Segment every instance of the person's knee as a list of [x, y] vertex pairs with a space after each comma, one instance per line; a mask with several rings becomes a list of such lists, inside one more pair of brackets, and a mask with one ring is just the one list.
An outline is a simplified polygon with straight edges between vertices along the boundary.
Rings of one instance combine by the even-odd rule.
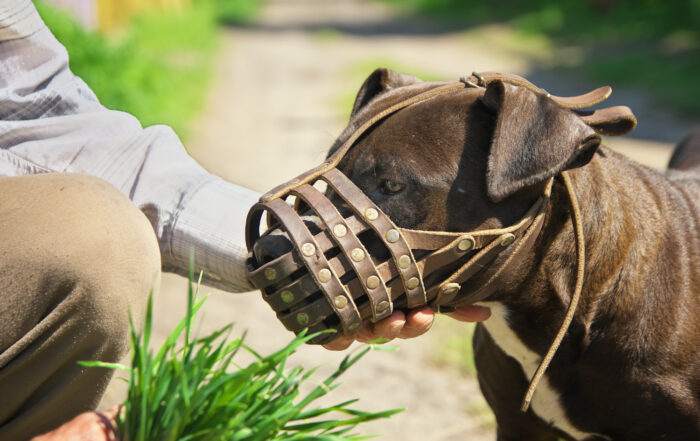
[[85, 324], [96, 337], [104, 338], [104, 348], [111, 358], [122, 353], [128, 345], [128, 327], [130, 310], [136, 322], [140, 322], [144, 306], [150, 293], [158, 288], [160, 276], [160, 255], [154, 231], [147, 219], [125, 196], [109, 184], [99, 179], [83, 175], [68, 174], [38, 175], [3, 185], [3, 190], [18, 190], [23, 197], [10, 197], [4, 211], [0, 208], [0, 222], [4, 215], [16, 208], [14, 222], [1, 222], [10, 225], [11, 231], [7, 231], [10, 252], [16, 257], [9, 267], [18, 276], [35, 280], [30, 285], [36, 295], [32, 308], [39, 311], [48, 307], [70, 307], [74, 320]]
[[69, 258], [63, 261], [67, 274], [83, 287], [76, 294], [87, 297], [82, 301], [90, 305], [89, 318], [107, 334], [126, 334], [114, 336], [122, 342], [126, 338], [130, 313], [136, 325], [141, 323], [145, 305], [149, 295], [153, 294], [159, 287], [161, 265], [159, 248], [153, 228], [144, 214], [133, 205], [131, 201], [106, 182], [86, 176], [80, 176], [62, 190], [70, 192], [65, 197], [64, 203], [82, 214], [74, 218], [73, 231], [61, 242], [72, 249]]

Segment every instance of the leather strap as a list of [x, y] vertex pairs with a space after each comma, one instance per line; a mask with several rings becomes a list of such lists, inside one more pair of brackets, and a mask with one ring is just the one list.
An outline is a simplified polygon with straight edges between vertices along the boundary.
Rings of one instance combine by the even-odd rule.
[[599, 103], [605, 100], [611, 95], [612, 91], [611, 86], [604, 86], [582, 95], [569, 97], [561, 97], [552, 95], [547, 91], [536, 86], [524, 78], [513, 74], [494, 72], [483, 72], [479, 73], [473, 72], [467, 81], [482, 87], [486, 87], [489, 83], [497, 80], [518, 86], [524, 87], [536, 93], [543, 94], [564, 107], [571, 109], [578, 109], [590, 107]]
[[576, 242], [577, 262], [577, 270], [575, 286], [567, 311], [559, 330], [556, 335], [547, 352], [541, 361], [531, 380], [521, 405], [521, 411], [525, 413], [528, 409], [538, 384], [552, 360], [556, 352], [569, 328], [574, 316], [581, 296], [585, 271], [585, 243], [583, 231], [582, 217], [572, 182], [568, 171], [563, 171], [561, 176], [565, 184], [572, 208], [572, 220]]
[[[309, 272], [326, 297], [327, 301], [341, 320], [341, 324], [345, 333], [350, 333], [359, 328], [362, 320], [356, 307], [350, 296], [336, 274], [331, 268], [323, 252], [319, 248], [313, 237], [301, 219], [290, 206], [280, 199], [269, 201], [267, 208], [279, 219], [284, 219], [288, 234]], [[297, 313], [297, 324], [303, 328], [316, 322], [320, 317], [313, 315]], [[308, 243], [316, 249], [312, 255], [305, 255], [303, 249]], [[346, 297], [344, 301], [338, 300], [340, 296]], [[273, 276], [267, 279], [275, 279]]]
[[582, 121], [593, 128], [596, 132], [604, 135], [615, 136], [623, 135], [631, 131], [636, 126], [637, 122], [636, 118], [628, 106], [615, 106], [613, 107], [599, 109], [592, 112], [576, 111]]
[[[502, 279], [503, 275], [512, 270], [514, 263], [519, 263], [527, 252], [531, 250], [544, 222], [544, 217], [551, 193], [553, 178], [547, 182], [544, 194], [528, 211], [522, 220], [517, 224], [509, 228], [497, 230], [485, 230], [481, 232], [491, 234], [495, 232], [500, 233], [491, 243], [463, 265], [440, 285], [432, 288], [428, 297], [435, 296], [432, 306], [449, 306], [454, 307], [472, 303], [482, 300], [497, 289], [497, 282]], [[477, 272], [486, 267], [506, 248], [512, 248], [512, 252], [501, 265], [484, 284], [468, 292], [464, 289], [450, 289], [445, 296], [446, 286], [461, 285], [474, 276]], [[459, 300], [454, 299], [459, 295]]]
[[420, 306], [426, 304], [427, 300], [422, 276], [418, 270], [414, 256], [407, 242], [393, 222], [357, 187], [346, 176], [336, 169], [332, 169], [325, 172], [322, 177], [329, 185], [353, 210], [356, 214], [364, 217], [365, 222], [375, 231], [382, 242], [390, 252], [393, 258], [394, 264], [402, 280], [407, 298], [407, 304], [409, 308]]
[[[346, 260], [351, 266], [361, 283], [364, 291], [370, 300], [372, 319], [376, 322], [392, 314], [392, 303], [384, 283], [376, 268], [372, 263], [370, 255], [364, 246], [347, 224], [344, 219], [332, 203], [314, 187], [309, 185], [304, 185], [295, 189], [292, 193], [302, 198], [314, 211], [326, 226], [327, 231], [333, 231], [333, 238], [342, 250]], [[368, 287], [368, 281], [372, 277], [376, 277], [379, 281], [378, 286]]]

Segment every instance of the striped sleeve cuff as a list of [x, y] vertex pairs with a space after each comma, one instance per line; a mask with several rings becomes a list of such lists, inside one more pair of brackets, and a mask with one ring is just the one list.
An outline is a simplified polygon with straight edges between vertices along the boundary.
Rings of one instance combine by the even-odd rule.
[[183, 270], [189, 267], [190, 250], [194, 249], [195, 272], [204, 269], [203, 280], [208, 285], [231, 292], [246, 292], [254, 289], [247, 279], [245, 265], [247, 254], [245, 243], [245, 225], [248, 209], [259, 200], [260, 194], [216, 178], [205, 183], [182, 205], [182, 209], [175, 216], [169, 240], [169, 259], [173, 267], [168, 269], [182, 274]]

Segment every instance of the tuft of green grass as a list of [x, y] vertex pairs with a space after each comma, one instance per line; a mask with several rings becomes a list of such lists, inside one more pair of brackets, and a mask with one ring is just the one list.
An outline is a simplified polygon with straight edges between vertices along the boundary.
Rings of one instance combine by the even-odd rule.
[[[403, 409], [397, 409], [380, 412], [367, 412], [350, 408], [358, 400], [352, 400], [325, 407], [315, 405], [316, 400], [339, 386], [338, 378], [375, 346], [370, 345], [344, 359], [333, 373], [318, 385], [312, 378], [317, 369], [306, 370], [301, 367], [287, 368], [288, 357], [299, 347], [318, 335], [301, 333], [282, 349], [263, 357], [244, 343], [244, 337], [229, 339], [231, 324], [205, 337], [193, 337], [192, 328], [198, 312], [206, 299], [198, 296], [199, 285], [195, 286], [191, 269], [186, 316], [170, 334], [164, 344], [155, 353], [149, 349], [152, 321], [152, 303], [149, 297], [143, 333], [137, 334], [132, 321], [131, 330], [131, 366], [93, 361], [79, 363], [85, 366], [125, 370], [129, 373], [127, 398], [123, 404], [123, 412], [117, 416], [117, 423], [122, 441], [172, 440], [189, 441], [204, 440], [267, 441], [297, 440], [328, 441], [360, 440], [367, 438], [349, 433], [360, 423], [391, 416]], [[241, 349], [255, 356], [255, 361], [244, 367], [237, 366], [233, 359]], [[310, 382], [317, 385], [308, 393], [300, 393], [301, 386]]]

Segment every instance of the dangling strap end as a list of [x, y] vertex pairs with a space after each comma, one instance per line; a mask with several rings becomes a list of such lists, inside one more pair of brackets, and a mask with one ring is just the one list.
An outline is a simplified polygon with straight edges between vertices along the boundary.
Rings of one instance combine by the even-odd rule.
[[525, 412], [529, 409], [531, 401], [538, 384], [551, 362], [572, 322], [575, 312], [581, 296], [585, 271], [585, 241], [583, 233], [582, 217], [571, 179], [568, 172], [562, 172], [561, 175], [567, 190], [572, 208], [572, 220], [576, 244], [577, 261], [576, 265], [577, 269], [575, 287], [566, 314], [558, 332], [545, 355], [541, 361], [531, 380], [521, 405], [521, 411]]
[[[528, 389], [528, 393], [526, 395], [523, 399], [520, 410], [524, 413], [528, 411], [531, 403], [532, 397], [532, 395]], [[534, 388], [533, 391], [534, 393]]]

